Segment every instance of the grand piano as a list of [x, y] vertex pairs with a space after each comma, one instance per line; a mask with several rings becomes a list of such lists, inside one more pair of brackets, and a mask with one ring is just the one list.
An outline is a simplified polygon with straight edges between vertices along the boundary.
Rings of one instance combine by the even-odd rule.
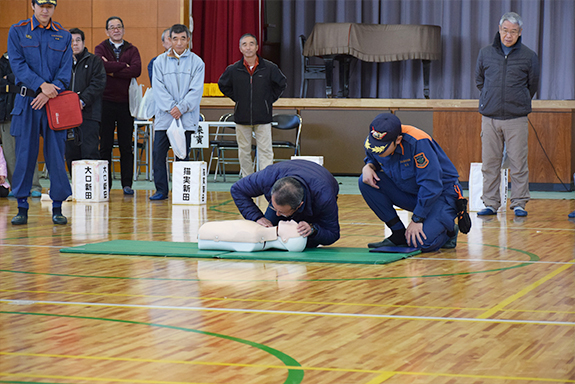
[[349, 66], [353, 57], [365, 62], [386, 62], [417, 59], [422, 59], [424, 87], [424, 96], [429, 99], [429, 82], [430, 60], [440, 60], [441, 54], [441, 27], [432, 25], [412, 25], [402, 24], [398, 25], [376, 24], [341, 23], [317, 23], [314, 27], [304, 46], [303, 55], [309, 57], [318, 56], [324, 59], [326, 70], [326, 97], [333, 97], [332, 85], [333, 81], [333, 64], [334, 60], [339, 62], [341, 97], [348, 97], [349, 91]]

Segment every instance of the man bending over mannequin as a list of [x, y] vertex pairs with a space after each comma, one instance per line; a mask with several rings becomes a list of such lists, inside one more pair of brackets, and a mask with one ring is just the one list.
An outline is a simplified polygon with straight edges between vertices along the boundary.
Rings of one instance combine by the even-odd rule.
[[[297, 230], [300, 235], [308, 238], [306, 247], [311, 248], [320, 245], [330, 245], [339, 239], [340, 233], [338, 218], [337, 196], [339, 189], [337, 181], [325, 168], [313, 162], [305, 160], [289, 160], [271, 165], [260, 171], [243, 178], [233, 184], [230, 190], [235, 203], [243, 217], [248, 220], [254, 221], [265, 227], [277, 226], [280, 220], [293, 220], [298, 223]], [[264, 215], [252, 199], [263, 194], [269, 204]]]

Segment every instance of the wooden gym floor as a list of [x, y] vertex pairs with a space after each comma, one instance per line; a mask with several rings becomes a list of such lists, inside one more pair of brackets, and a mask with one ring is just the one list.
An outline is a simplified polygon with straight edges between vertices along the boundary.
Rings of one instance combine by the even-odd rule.
[[[457, 249], [425, 254], [386, 265], [254, 262], [178, 258], [107, 256], [58, 253], [64, 247], [117, 239], [179, 241], [193, 241], [199, 226], [206, 221], [240, 218], [228, 192], [209, 192], [206, 207], [172, 206], [169, 201], [149, 202], [150, 191], [138, 191], [134, 197], [124, 197], [119, 190], [112, 190], [111, 202], [95, 204], [65, 203], [64, 212], [70, 220], [67, 226], [51, 225], [51, 203], [32, 199], [28, 226], [14, 227], [9, 221], [16, 213], [16, 200], [0, 198], [0, 383], [264, 384], [336, 384], [561, 383], [575, 383], [575, 221], [566, 217], [575, 207], [575, 200], [531, 200], [528, 218], [515, 218], [510, 210], [484, 220], [472, 214], [473, 228], [469, 235], [460, 235]], [[339, 195], [341, 237], [335, 247], [360, 247], [384, 236], [383, 227], [358, 195]], [[402, 220], [409, 220], [407, 213], [401, 213]]]

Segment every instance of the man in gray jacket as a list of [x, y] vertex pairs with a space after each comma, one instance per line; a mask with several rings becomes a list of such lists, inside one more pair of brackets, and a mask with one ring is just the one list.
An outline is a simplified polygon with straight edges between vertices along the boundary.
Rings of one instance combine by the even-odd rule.
[[539, 66], [537, 54], [521, 43], [522, 19], [517, 13], [507, 12], [500, 18], [499, 29], [492, 44], [480, 50], [475, 72], [477, 86], [480, 91], [479, 111], [482, 115], [482, 142], [483, 202], [486, 208], [478, 212], [480, 216], [495, 215], [500, 205], [500, 171], [505, 145], [510, 164], [511, 196], [511, 208], [517, 216], [528, 216], [524, 206], [529, 201], [528, 156], [528, 115], [531, 111], [531, 99], [538, 90], [539, 74]]
[[169, 190], [166, 159], [170, 144], [167, 131], [175, 119], [185, 132], [186, 144], [186, 157], [179, 160], [188, 160], [192, 133], [197, 130], [200, 113], [200, 104], [203, 92], [205, 65], [201, 58], [189, 50], [189, 45], [191, 33], [185, 25], [175, 24], [170, 28], [169, 37], [173, 44], [168, 51], [158, 56], [153, 65], [153, 80], [152, 84], [153, 96], [156, 106], [154, 130], [153, 164], [156, 193], [150, 197], [150, 200], [167, 200]]

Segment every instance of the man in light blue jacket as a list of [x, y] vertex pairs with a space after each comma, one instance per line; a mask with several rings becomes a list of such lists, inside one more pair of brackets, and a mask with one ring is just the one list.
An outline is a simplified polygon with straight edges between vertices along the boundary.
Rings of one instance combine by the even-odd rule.
[[203, 92], [204, 74], [205, 68], [204, 63], [200, 57], [190, 51], [188, 47], [191, 36], [189, 29], [183, 24], [175, 24], [170, 28], [169, 37], [173, 43], [170, 50], [158, 56], [154, 63], [152, 87], [156, 108], [154, 132], [153, 165], [156, 193], [150, 197], [150, 200], [167, 200], [169, 191], [166, 159], [170, 144], [166, 132], [174, 120], [178, 120], [185, 131], [186, 143], [186, 158], [180, 160], [188, 160], [191, 136], [198, 128], [200, 104]]

